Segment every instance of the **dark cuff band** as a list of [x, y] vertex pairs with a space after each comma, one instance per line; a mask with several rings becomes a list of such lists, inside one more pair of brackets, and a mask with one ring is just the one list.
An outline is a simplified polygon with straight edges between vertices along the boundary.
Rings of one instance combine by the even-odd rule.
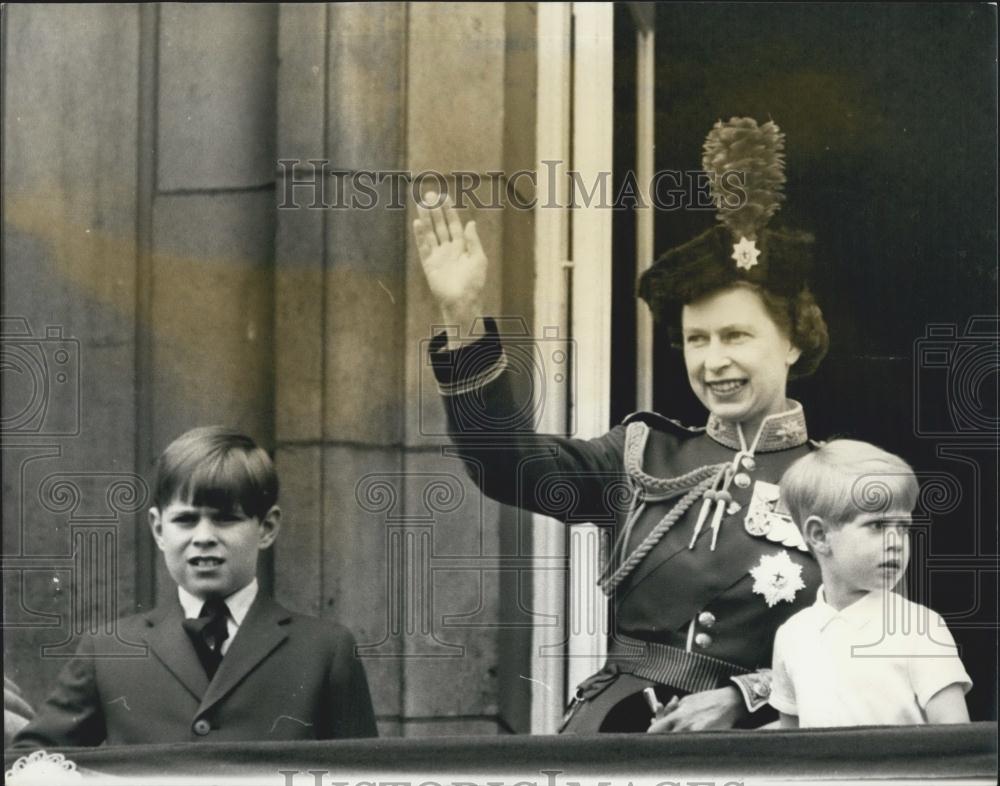
[[763, 669], [757, 672], [741, 675], [737, 675], [730, 678], [742, 695], [748, 711], [752, 713], [767, 705], [771, 690], [772, 673], [770, 669]]
[[451, 396], [470, 392], [496, 379], [506, 367], [507, 361], [499, 337], [496, 321], [488, 317], [483, 320], [484, 334], [473, 343], [451, 351], [446, 350], [447, 335], [442, 332], [434, 336], [429, 346], [429, 356], [441, 394]]

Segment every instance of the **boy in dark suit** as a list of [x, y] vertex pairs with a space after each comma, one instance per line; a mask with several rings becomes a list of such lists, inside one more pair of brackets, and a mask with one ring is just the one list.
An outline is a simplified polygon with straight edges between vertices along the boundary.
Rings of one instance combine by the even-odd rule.
[[34, 719], [16, 735], [15, 747], [52, 747], [179, 742], [317, 739], [377, 736], [367, 678], [348, 629], [334, 623], [289, 612], [257, 589], [256, 569], [259, 552], [271, 546], [279, 533], [278, 478], [269, 456], [246, 435], [214, 425], [189, 431], [169, 445], [157, 462], [154, 506], [149, 512], [151, 530], [177, 588], [175, 598], [165, 606], [118, 621], [118, 637], [148, 646], [146, 657], [95, 658], [94, 639], [85, 638], [76, 657], [64, 669], [55, 688]]

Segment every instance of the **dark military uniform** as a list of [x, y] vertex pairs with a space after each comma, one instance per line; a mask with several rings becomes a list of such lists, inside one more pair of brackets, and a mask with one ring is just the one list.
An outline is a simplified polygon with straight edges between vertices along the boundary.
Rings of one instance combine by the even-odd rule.
[[[616, 527], [615, 557], [602, 578], [602, 586], [613, 598], [614, 630], [605, 667], [581, 685], [564, 725], [569, 732], [646, 729], [652, 713], [633, 695], [650, 685], [668, 686], [666, 697], [731, 685], [734, 677], [751, 710], [764, 704], [768, 681], [755, 673], [770, 666], [774, 632], [788, 617], [811, 604], [820, 581], [818, 566], [806, 550], [796, 527], [777, 508], [777, 483], [789, 465], [810, 450], [801, 405], [765, 420], [759, 435], [741, 435], [737, 427], [710, 416], [707, 428], [690, 429], [654, 413], [637, 413], [597, 439], [582, 440], [536, 435], [532, 429], [533, 410], [519, 347], [502, 348], [493, 321], [487, 320], [487, 336], [455, 352], [445, 352], [443, 335], [431, 344], [431, 358], [446, 406], [452, 437], [474, 480], [490, 498], [571, 523], [587, 521]], [[615, 706], [628, 699], [633, 705], [625, 714], [639, 717], [613, 720]]]

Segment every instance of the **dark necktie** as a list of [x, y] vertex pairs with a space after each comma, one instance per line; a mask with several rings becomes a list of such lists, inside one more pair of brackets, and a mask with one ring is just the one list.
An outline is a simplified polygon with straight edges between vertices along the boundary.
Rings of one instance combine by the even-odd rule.
[[222, 646], [229, 636], [227, 620], [228, 616], [228, 608], [223, 600], [215, 598], [205, 602], [198, 618], [184, 620], [183, 627], [191, 639], [204, 669], [210, 681], [214, 676], [222, 659]]

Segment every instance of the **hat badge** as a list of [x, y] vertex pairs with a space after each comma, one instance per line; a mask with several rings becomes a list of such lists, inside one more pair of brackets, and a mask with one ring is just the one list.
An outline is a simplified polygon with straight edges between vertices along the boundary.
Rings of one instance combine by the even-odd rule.
[[734, 244], [732, 257], [736, 262], [737, 267], [744, 270], [749, 270], [758, 264], [758, 258], [761, 252], [756, 246], [756, 242], [741, 235], [739, 243]]

